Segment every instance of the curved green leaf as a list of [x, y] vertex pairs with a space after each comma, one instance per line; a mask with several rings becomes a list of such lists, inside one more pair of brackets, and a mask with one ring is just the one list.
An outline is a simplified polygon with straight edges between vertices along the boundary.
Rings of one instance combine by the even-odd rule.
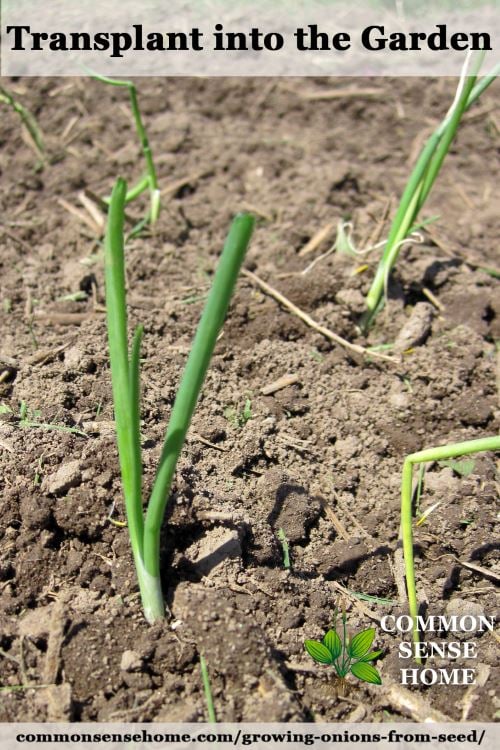
[[331, 654], [333, 660], [338, 658], [342, 651], [342, 642], [339, 636], [336, 631], [332, 629], [328, 631], [324, 637], [322, 642], [327, 648]]
[[307, 640], [304, 642], [304, 646], [309, 655], [316, 661], [320, 663], [327, 664], [331, 664], [333, 660], [330, 652], [326, 646], [319, 642], [314, 640]]
[[368, 628], [354, 636], [347, 648], [349, 655], [353, 658], [359, 658], [368, 653], [375, 635], [375, 628]]
[[382, 650], [378, 650], [380, 651], [373, 651], [369, 653], [362, 657], [359, 661], [366, 662], [372, 661], [382, 654]]
[[372, 684], [383, 684], [379, 673], [376, 668], [369, 664], [361, 661], [356, 663], [351, 666], [351, 671], [354, 676], [363, 681]]

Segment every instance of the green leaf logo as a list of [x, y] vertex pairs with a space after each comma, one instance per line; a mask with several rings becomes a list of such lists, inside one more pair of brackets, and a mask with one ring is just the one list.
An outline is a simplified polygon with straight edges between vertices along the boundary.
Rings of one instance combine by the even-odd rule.
[[323, 643], [331, 654], [332, 660], [336, 660], [342, 652], [342, 642], [339, 636], [335, 630], [329, 630], [326, 634], [323, 639]]
[[313, 640], [306, 640], [304, 643], [305, 648], [309, 655], [316, 661], [323, 664], [332, 664], [333, 660], [332, 655], [327, 647], [321, 643], [317, 641]]
[[376, 668], [366, 662], [360, 661], [351, 665], [351, 671], [354, 676], [363, 681], [372, 684], [380, 685], [382, 682], [380, 675]]
[[345, 683], [346, 676], [350, 673], [358, 679], [371, 684], [382, 684], [381, 676], [371, 662], [382, 654], [382, 650], [370, 650], [376, 633], [375, 628], [368, 628], [358, 633], [349, 641], [347, 633], [345, 607], [342, 607], [342, 625], [339, 633], [336, 628], [336, 623], [338, 611], [336, 609], [333, 627], [327, 631], [321, 642], [316, 640], [306, 640], [304, 644], [305, 650], [316, 662], [332, 666], [341, 684]]
[[370, 648], [375, 636], [375, 628], [369, 628], [357, 634], [348, 645], [347, 649], [350, 656], [358, 659], [366, 655]]
[[380, 651], [373, 651], [360, 658], [359, 661], [366, 662], [372, 661], [382, 654], [382, 650], [378, 650]]

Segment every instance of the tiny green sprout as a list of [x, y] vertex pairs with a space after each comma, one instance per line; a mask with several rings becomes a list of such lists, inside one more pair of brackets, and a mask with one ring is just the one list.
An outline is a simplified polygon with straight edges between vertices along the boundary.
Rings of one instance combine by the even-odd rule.
[[112, 387], [117, 441], [128, 528], [145, 617], [150, 623], [165, 617], [160, 574], [160, 532], [176, 467], [209, 365], [229, 304], [253, 229], [254, 219], [248, 214], [240, 214], [233, 220], [177, 393], [168, 425], [156, 475], [145, 514], [143, 510], [142, 454], [140, 428], [140, 349], [143, 329], [140, 325], [136, 330], [129, 348], [126, 296], [124, 248], [124, 212], [127, 193], [126, 183], [119, 178], [114, 188], [110, 202], [105, 243], [105, 286], [107, 321]]
[[[488, 437], [427, 449], [407, 456], [403, 465], [401, 488], [401, 534], [402, 538], [409, 611], [413, 622], [413, 641], [416, 646], [420, 641], [418, 626], [418, 602], [416, 588], [413, 542], [412, 515], [412, 489], [413, 469], [414, 465], [432, 461], [443, 462], [465, 455], [488, 451], [500, 451], [500, 436]], [[420, 657], [416, 657], [417, 664], [421, 662]]]
[[471, 525], [475, 523], [475, 517], [474, 515], [470, 518], [462, 519], [459, 521], [460, 525], [467, 526]]
[[191, 295], [186, 297], [181, 300], [182, 304], [189, 305], [202, 301], [206, 301], [205, 300], [207, 296], [206, 294], [194, 294], [196, 295]]
[[304, 642], [305, 650], [316, 662], [327, 665], [332, 665], [343, 690], [346, 676], [350, 673], [363, 682], [380, 685], [382, 681], [378, 670], [370, 663], [380, 656], [383, 651], [372, 651], [371, 647], [375, 636], [375, 628], [369, 628], [359, 632], [350, 639], [347, 635], [345, 609], [343, 608], [341, 617], [342, 625], [342, 636], [337, 632], [336, 623], [338, 615], [336, 610], [333, 628], [328, 631], [321, 642], [309, 639]]
[[71, 293], [64, 295], [60, 296], [57, 301], [65, 302], [66, 301], [71, 302], [75, 302], [84, 301], [88, 299], [87, 293], [83, 291], [76, 291], [78, 292]]
[[235, 427], [240, 427], [239, 417], [236, 409], [232, 406], [229, 406], [224, 409], [224, 417]]
[[39, 348], [39, 343], [33, 325], [33, 319], [31, 316], [27, 322], [27, 326], [30, 336], [31, 339], [32, 345], [35, 350]]
[[[161, 195], [158, 185], [157, 175], [152, 152], [144, 125], [139, 105], [136, 87], [133, 82], [126, 80], [119, 80], [91, 73], [93, 78], [103, 83], [113, 86], [127, 88], [129, 96], [137, 134], [140, 141], [146, 165], [146, 173], [133, 188], [129, 189], [124, 200], [127, 205], [149, 188], [150, 195], [150, 210], [144, 222], [140, 222], [132, 231], [129, 238], [140, 233], [147, 222], [153, 224], [159, 219]], [[104, 202], [109, 203], [111, 199], [107, 198]]]
[[358, 255], [359, 251], [354, 246], [351, 235], [352, 231], [352, 223], [350, 222], [339, 221], [337, 225], [337, 233], [334, 248], [336, 252], [354, 257]]
[[492, 268], [486, 267], [478, 267], [479, 269], [485, 273], [493, 278], [500, 279], [500, 271], [497, 270]]
[[402, 246], [417, 229], [417, 218], [430, 193], [453, 141], [463, 115], [495, 79], [500, 71], [500, 64], [495, 66], [491, 72], [478, 81], [478, 76], [485, 52], [468, 57], [456, 91], [455, 98], [446, 116], [425, 144], [408, 181], [389, 232], [388, 238], [373, 281], [366, 298], [367, 309], [360, 322], [362, 329], [367, 329], [383, 305], [385, 292], [389, 276], [397, 260]]
[[[21, 424], [25, 423], [27, 419], [28, 412], [28, 408], [26, 403], [23, 399], [20, 403], [19, 414], [19, 420]], [[39, 415], [39, 411], [36, 411], [32, 413], [34, 417], [38, 417]]]
[[282, 547], [283, 557], [283, 565], [285, 569], [291, 569], [290, 552], [288, 541], [284, 529], [280, 528], [277, 533], [277, 537], [280, 542]]
[[313, 350], [310, 350], [309, 354], [312, 359], [318, 363], [322, 363], [324, 358], [322, 354], [316, 349], [311, 349]]
[[206, 703], [209, 722], [213, 724], [217, 723], [217, 721], [210, 680], [207, 664], [204, 656], [200, 654], [200, 668]]
[[475, 462], [472, 458], [460, 461], [448, 460], [439, 461], [439, 466], [451, 468], [455, 473], [462, 477], [468, 477], [474, 470], [475, 466]]
[[224, 417], [235, 427], [240, 429], [252, 418], [251, 401], [248, 397], [243, 408], [240, 412], [233, 406], [229, 406], [224, 409]]
[[376, 604], [380, 606], [396, 606], [399, 601], [358, 592], [347, 589], [350, 594], [357, 599], [363, 601], [371, 602]]
[[409, 393], [413, 393], [413, 386], [410, 378], [404, 377], [403, 376], [402, 381], [407, 389], [407, 390]]
[[42, 453], [38, 460], [33, 482], [35, 486], [40, 485], [43, 472], [44, 453]]
[[[30, 409], [23, 399], [20, 403], [19, 412], [17, 416], [17, 422], [19, 427], [27, 429], [35, 428], [47, 431], [58, 431], [76, 435], [87, 438], [89, 436], [77, 427], [73, 427], [51, 423], [41, 421], [41, 411], [37, 409]], [[13, 414], [12, 410], [7, 406], [8, 411], [4, 412]]]
[[248, 397], [245, 401], [245, 405], [242, 414], [242, 418], [244, 422], [245, 423], [251, 419], [252, 418], [251, 401]]
[[385, 344], [381, 344], [368, 347], [367, 346], [367, 351], [377, 352], [382, 351], [389, 351], [394, 348], [394, 343], [387, 343]]

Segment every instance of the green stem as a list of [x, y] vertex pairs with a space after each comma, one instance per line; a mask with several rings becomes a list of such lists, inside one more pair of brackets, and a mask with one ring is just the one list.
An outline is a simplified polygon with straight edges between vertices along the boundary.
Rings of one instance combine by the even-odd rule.
[[164, 618], [165, 614], [164, 602], [160, 575], [150, 575], [146, 569], [142, 557], [138, 557], [134, 555], [135, 564], [139, 586], [144, 615], [147, 622], [151, 624]]
[[[419, 642], [419, 632], [416, 618], [418, 614], [418, 605], [416, 591], [415, 572], [413, 542], [412, 517], [412, 487], [413, 465], [413, 456], [408, 456], [405, 460], [403, 466], [401, 489], [401, 532], [402, 538], [408, 599], [410, 615], [412, 618], [413, 640], [415, 644]], [[416, 660], [420, 663], [419, 659]]]
[[34, 116], [4, 88], [0, 86], [0, 101], [10, 106], [19, 116], [21, 120], [31, 137], [40, 157], [44, 158], [45, 150], [43, 136]]
[[[129, 438], [131, 442], [131, 447], [134, 464], [136, 468], [134, 472], [134, 490], [133, 494], [134, 498], [139, 498], [138, 505], [142, 505], [142, 457], [140, 423], [140, 349], [143, 332], [143, 326], [138, 326], [134, 334], [129, 360], [129, 401], [131, 429]], [[143, 522], [142, 507], [141, 508], [141, 526], [140, 528], [143, 534]]]
[[229, 232], [208, 299], [198, 328], [173, 407], [160, 460], [159, 465], [145, 519], [144, 534], [144, 560], [146, 569], [151, 576], [158, 577], [160, 570], [160, 531], [175, 469], [204, 380], [213, 351], [228, 308], [229, 303], [244, 256], [252, 233], [254, 221], [250, 215], [239, 215], [234, 220]]
[[[153, 225], [158, 218], [160, 209], [160, 194], [158, 186], [157, 174], [149, 141], [143, 122], [138, 101], [137, 90], [132, 81], [126, 80], [120, 80], [94, 74], [92, 74], [95, 79], [107, 84], [128, 89], [136, 130], [139, 138], [146, 163], [147, 173], [147, 181], [150, 191], [150, 198], [151, 204], [149, 217]], [[127, 203], [142, 192], [145, 188], [143, 179], [132, 190], [127, 196], [126, 201]]]
[[147, 189], [150, 183], [149, 176], [145, 175], [137, 184], [128, 191], [125, 200], [126, 204], [130, 203]]
[[377, 269], [376, 275], [366, 299], [366, 304], [371, 315], [377, 309], [388, 275], [394, 266], [400, 253], [401, 243], [407, 236], [430, 192], [454, 137], [463, 114], [472, 102], [469, 103], [476, 79], [474, 74], [466, 79], [463, 90], [453, 110], [442, 122], [429, 139], [417, 162], [403, 195], [400, 205], [392, 226], [382, 258]]
[[[409, 608], [410, 615], [413, 621], [413, 640], [415, 644], [419, 644], [419, 634], [417, 621], [418, 611], [418, 604], [415, 579], [412, 520], [412, 486], [413, 466], [424, 462], [445, 460], [463, 455], [487, 451], [500, 451], [500, 435], [495, 437], [483, 438], [424, 450], [407, 456], [404, 462], [402, 475], [401, 490], [401, 528]], [[415, 660], [420, 663], [420, 657]]]
[[[149, 186], [149, 176], [145, 175], [138, 183], [128, 190], [125, 199], [125, 205], [131, 202], [145, 191]], [[111, 196], [107, 196], [102, 198], [102, 202], [107, 206], [110, 204]]]
[[[402, 241], [407, 237], [416, 217], [416, 207], [419, 199], [422, 182], [420, 178], [432, 157], [432, 153], [425, 153], [423, 157], [422, 172], [416, 173], [417, 180], [415, 185], [411, 181], [407, 189], [408, 195], [404, 195], [400, 206], [401, 210], [396, 217], [390, 232], [383, 256], [384, 262], [379, 263], [374, 280], [366, 298], [366, 303], [369, 312], [367, 326], [378, 308], [385, 288], [387, 278], [399, 255]], [[430, 144], [429, 152], [433, 151], [434, 145]]]
[[386, 280], [398, 258], [402, 242], [408, 235], [433, 186], [463, 115], [495, 79], [500, 69], [500, 65], [495, 66], [493, 70], [476, 83], [476, 76], [482, 60], [482, 56], [477, 56], [472, 75], [467, 77], [461, 94], [455, 105], [429, 138], [420, 155], [408, 181], [392, 224], [384, 251], [366, 299], [367, 312], [362, 316], [361, 325], [364, 329], [368, 328], [380, 307]]
[[500, 73], [500, 63], [493, 67], [493, 69], [478, 82], [476, 84], [468, 100], [467, 109], [474, 103], [496, 78]]
[[422, 187], [419, 193], [419, 200], [415, 212], [415, 216], [417, 216], [430, 192], [455, 135], [462, 117], [468, 107], [468, 101], [476, 81], [476, 75], [472, 75], [465, 80], [463, 91], [456, 104], [447, 123], [443, 128], [443, 132], [424, 177]]
[[119, 178], [113, 190], [108, 219], [105, 243], [105, 276], [107, 321], [113, 396], [117, 439], [121, 472], [128, 524], [135, 562], [142, 557], [143, 521], [141, 494], [141, 467], [140, 444], [137, 435], [138, 409], [138, 368], [140, 337], [140, 331], [136, 334], [130, 363], [128, 352], [123, 230], [126, 183]]
[[157, 190], [158, 186], [156, 172], [148, 137], [143, 124], [137, 97], [137, 92], [135, 87], [130, 81], [129, 92], [132, 110], [138, 135], [140, 140], [147, 166], [147, 170], [149, 178], [150, 186], [151, 191]]
[[344, 678], [348, 671], [349, 667], [350, 659], [347, 652], [347, 639], [346, 618], [345, 609], [342, 613], [343, 633], [342, 645], [343, 647], [342, 672], [342, 678]]
[[417, 203], [419, 189], [427, 168], [438, 143], [440, 137], [436, 131], [430, 138], [419, 157], [404, 191], [397, 212], [390, 229], [388, 239], [381, 259], [378, 265], [375, 277], [366, 298], [366, 305], [368, 309], [367, 320], [361, 322], [365, 327], [371, 322], [370, 317], [378, 307], [384, 290], [385, 280], [396, 261], [399, 253], [400, 243], [406, 236], [405, 232], [413, 225], [415, 217], [415, 207]]

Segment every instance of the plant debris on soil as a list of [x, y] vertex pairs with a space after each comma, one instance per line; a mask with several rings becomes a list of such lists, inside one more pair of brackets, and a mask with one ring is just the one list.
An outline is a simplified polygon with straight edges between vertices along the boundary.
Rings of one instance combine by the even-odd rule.
[[[400, 475], [405, 455], [424, 448], [499, 433], [498, 350], [500, 314], [498, 238], [498, 89], [494, 86], [465, 117], [425, 212], [439, 218], [422, 230], [422, 242], [405, 246], [389, 285], [389, 300], [366, 339], [356, 329], [380, 250], [358, 258], [330, 252], [338, 221], [352, 221], [357, 247], [367, 247], [384, 238], [414, 157], [453, 99], [456, 80], [374, 79], [379, 96], [326, 99], [314, 95], [342, 89], [343, 81], [322, 79], [144, 79], [138, 82], [139, 97], [155, 158], [164, 206], [157, 225], [126, 243], [131, 324], [144, 323], [142, 433], [146, 486], [151, 484], [178, 382], [231, 217], [239, 210], [253, 211], [259, 221], [245, 266], [322, 326], [360, 347], [375, 347], [394, 361], [358, 354], [327, 339], [242, 275], [178, 467], [163, 536], [162, 566], [168, 613], [164, 622], [149, 627], [142, 615], [124, 515], [115, 438], [104, 310], [102, 236], [103, 216], [84, 207], [90, 196], [106, 196], [119, 174], [132, 182], [141, 176], [142, 155], [123, 93], [89, 79], [17, 79], [8, 88], [36, 116], [48, 152], [42, 162], [14, 111], [1, 110], [0, 191], [1, 334], [0, 355], [0, 721], [203, 721], [207, 716], [198, 656], [206, 656], [218, 721], [493, 720], [498, 714], [498, 635], [478, 632], [475, 686], [400, 686], [400, 668], [414, 665], [397, 654], [401, 635], [385, 633], [376, 623], [384, 615], [406, 613], [398, 548]], [[419, 512], [440, 503], [415, 531], [418, 592], [430, 614], [495, 615], [499, 570], [494, 538], [498, 504], [498, 471], [494, 454], [479, 454], [467, 476], [437, 463], [426, 468]], [[381, 687], [350, 680], [343, 695], [328, 668], [315, 664], [304, 651], [304, 639], [321, 639], [344, 600], [350, 633], [375, 626]], [[127, 208], [130, 231], [147, 210], [147, 196]], [[280, 529], [288, 542], [290, 566], [285, 569]], [[432, 635], [448, 642], [464, 634]], [[459, 657], [452, 666], [472, 666]]]

